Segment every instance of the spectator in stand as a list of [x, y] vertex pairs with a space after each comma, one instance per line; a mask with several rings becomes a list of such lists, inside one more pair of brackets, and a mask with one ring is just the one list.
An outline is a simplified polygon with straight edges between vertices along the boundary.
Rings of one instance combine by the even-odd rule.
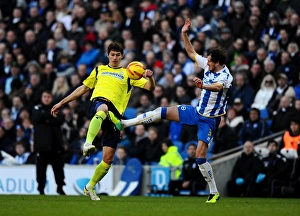
[[254, 40], [255, 42], [259, 42], [260, 40], [261, 34], [263, 30], [263, 26], [265, 26], [260, 22], [259, 17], [255, 16], [256, 15], [251, 15], [248, 19], [248, 23], [249, 23], [245, 29], [243, 33], [243, 40], [245, 41]]
[[242, 116], [243, 119], [246, 120], [249, 118], [249, 112], [246, 108], [242, 102], [243, 101], [239, 98], [238, 98], [234, 99], [234, 101], [232, 107], [233, 108], [236, 110], [237, 114], [237, 116]]
[[297, 98], [294, 102], [294, 106], [296, 110], [300, 111], [300, 98]]
[[276, 66], [277, 65], [281, 62], [279, 62], [281, 49], [280, 48], [278, 41], [274, 39], [271, 39], [269, 43], [268, 48], [267, 59], [269, 59], [275, 62]]
[[238, 101], [237, 100], [235, 101], [240, 103], [236, 103], [237, 105], [228, 109], [227, 111], [226, 120], [226, 125], [228, 125], [235, 134], [239, 134], [240, 130], [241, 129], [244, 122], [244, 119], [242, 115], [238, 115], [238, 110], [237, 112], [236, 107], [238, 107], [242, 106], [242, 103]]
[[279, 40], [280, 36], [279, 32], [280, 30], [280, 18], [277, 12], [275, 11], [270, 13], [268, 18], [267, 25], [264, 29], [262, 33], [262, 35], [267, 34], [273, 39]]
[[277, 86], [274, 78], [271, 74], [267, 74], [263, 79], [261, 83], [261, 86], [257, 93], [256, 93], [253, 104], [250, 106], [259, 109], [266, 109], [267, 106]]
[[81, 53], [77, 42], [76, 41], [71, 39], [72, 40], [69, 40], [67, 52], [69, 53], [70, 57], [70, 62], [75, 65], [78, 60], [80, 57]]
[[134, 135], [131, 141], [131, 143], [127, 150], [128, 150], [128, 156], [131, 158], [136, 157], [134, 158], [138, 158], [141, 162], [143, 164], [145, 163], [146, 147], [146, 146], [150, 144], [150, 141], [148, 137], [148, 133], [146, 130], [144, 125], [137, 125], [136, 127], [135, 125]]
[[221, 116], [221, 120], [218, 128], [215, 135], [214, 140], [213, 151], [212, 149], [213, 154], [218, 154], [238, 146], [238, 135], [226, 124], [226, 120], [224, 116]]
[[190, 75], [190, 74], [194, 73], [194, 64], [187, 56], [186, 52], [184, 51], [179, 51], [178, 54], [177, 61], [182, 65], [182, 69], [186, 76]]
[[118, 146], [116, 150], [115, 157], [113, 164], [114, 165], [126, 165], [127, 162], [129, 158], [127, 154], [127, 151], [125, 147], [123, 146]]
[[13, 156], [16, 154], [15, 151], [14, 144], [14, 140], [10, 138], [6, 135], [6, 132], [3, 126], [0, 126], [0, 151], [3, 151]]
[[3, 118], [3, 126], [5, 133], [5, 134], [10, 140], [15, 141], [16, 139], [16, 135], [15, 124], [12, 118], [10, 116], [8, 117]]
[[233, 4], [233, 13], [229, 14], [230, 19], [231, 23], [231, 27], [234, 38], [238, 38], [241, 37], [244, 31], [247, 24], [247, 20], [248, 14], [245, 8], [245, 6], [243, 2], [241, 1], [235, 1]]
[[280, 50], [283, 51], [287, 51], [287, 48], [290, 41], [290, 37], [291, 38], [289, 34], [288, 30], [283, 27], [283, 28], [280, 29], [280, 38], [278, 42]]
[[232, 46], [234, 39], [231, 33], [231, 30], [228, 28], [227, 27], [223, 28], [220, 32], [220, 45], [226, 49], [226, 50], [230, 48]]
[[272, 188], [274, 187], [274, 181], [282, 181], [287, 182], [288, 180], [287, 165], [286, 158], [279, 154], [279, 144], [275, 140], [272, 140], [268, 141], [267, 147], [269, 154], [262, 158], [262, 160], [264, 165], [264, 169], [262, 173], [266, 175], [265, 177], [259, 185], [261, 189], [261, 194], [262, 196], [273, 197], [278, 197], [278, 192], [276, 188]]
[[185, 82], [186, 78], [186, 74], [183, 71], [182, 65], [179, 63], [174, 63], [173, 67], [172, 72], [174, 76], [174, 81], [175, 81], [177, 85], [181, 85]]
[[56, 44], [55, 40], [51, 38], [47, 40], [47, 46], [45, 51], [47, 55], [47, 60], [52, 63], [53, 63], [54, 66], [57, 66], [57, 57], [59, 53], [61, 50]]
[[11, 67], [10, 74], [11, 75], [6, 78], [5, 88], [5, 92], [8, 96], [10, 100], [11, 99], [15, 96], [22, 96], [24, 91], [24, 77], [18, 65], [14, 62]]
[[27, 159], [30, 154], [31, 153], [26, 150], [27, 149], [25, 143], [24, 143], [21, 141], [17, 141], [15, 144], [16, 157], [15, 155], [16, 164], [21, 165], [26, 163]]
[[264, 64], [263, 71], [265, 76], [269, 74], [273, 76], [275, 79], [279, 76], [279, 72], [277, 69], [276, 71], [275, 62], [269, 59], [267, 59], [265, 60], [263, 66]]
[[67, 81], [67, 78], [63, 76], [60, 76], [55, 79], [54, 84], [52, 90], [53, 99], [53, 103], [57, 103], [58, 102], [68, 94], [70, 88]]
[[183, 160], [181, 156], [178, 151], [178, 147], [174, 146], [171, 140], [167, 139], [168, 140], [164, 140], [161, 144], [163, 155], [161, 156], [158, 164], [162, 166], [169, 167], [170, 167], [171, 175], [171, 179], [175, 179], [175, 180], [179, 179], [180, 175], [181, 175], [181, 171], [183, 163]]
[[267, 59], [267, 50], [264, 48], [262, 47], [258, 49], [256, 53], [256, 57], [253, 61], [253, 63], [256, 63], [261, 65], [261, 68], [263, 68], [264, 61]]
[[37, 41], [38, 41], [43, 44], [46, 44], [47, 39], [49, 38], [52, 32], [48, 29], [44, 27], [44, 22], [42, 18], [40, 18], [34, 21], [34, 26], [33, 30], [34, 30]]
[[14, 96], [12, 99], [11, 115], [12, 118], [15, 123], [17, 119], [20, 111], [21, 111], [24, 106], [23, 104], [20, 96]]
[[136, 110], [137, 113], [142, 113], [147, 112], [154, 109], [155, 107], [151, 100], [149, 95], [147, 94], [142, 94], [139, 99], [139, 104], [141, 105], [137, 107]]
[[186, 88], [184, 84], [180, 84], [182, 85], [177, 85], [176, 88], [176, 94], [173, 102], [179, 104], [191, 104], [191, 101], [192, 99], [188, 93]]
[[243, 125], [239, 133], [239, 145], [243, 145], [246, 141], [254, 141], [264, 137], [270, 134], [269, 128], [266, 123], [265, 121], [260, 118], [260, 113], [259, 109], [255, 108], [251, 108], [249, 115], [249, 120], [246, 120]]
[[240, 38], [236, 38], [235, 40], [230, 47], [226, 50], [228, 54], [227, 55], [228, 57], [226, 61], [226, 65], [232, 66], [234, 63], [234, 57], [238, 55], [239, 54], [243, 53], [243, 51], [244, 41]]
[[46, 14], [45, 19], [45, 28], [49, 29], [52, 32], [54, 32], [54, 30], [57, 24], [57, 20], [55, 18], [55, 12], [53, 10], [49, 10]]
[[244, 72], [249, 70], [249, 68], [248, 64], [245, 63], [245, 57], [244, 55], [240, 53], [241, 54], [236, 55], [234, 58], [233, 65], [231, 66], [231, 70], [232, 74], [235, 74], [239, 72]]
[[300, 63], [300, 59], [299, 46], [296, 44], [298, 43], [292, 42], [288, 44], [287, 51], [289, 54], [291, 59], [291, 63], [294, 64], [298, 65], [298, 67]]
[[[282, 52], [281, 55], [281, 60], [279, 68], [278, 66], [278, 71], [281, 73], [285, 74], [288, 78], [288, 84], [292, 86], [295, 86], [299, 81], [299, 73], [300, 67], [296, 64], [291, 62], [291, 58], [289, 53], [287, 52]], [[298, 63], [299, 65], [299, 62]]]
[[188, 158], [185, 159], [183, 163], [181, 177], [180, 175], [180, 179], [176, 180], [170, 180], [169, 185], [169, 193], [175, 196], [178, 195], [180, 190], [189, 190], [191, 196], [196, 196], [198, 190], [204, 190], [206, 185], [206, 182], [198, 168], [196, 160], [196, 150], [197, 146], [196, 145], [192, 143], [193, 144], [189, 144], [188, 149], [187, 147]]
[[91, 72], [98, 60], [99, 52], [94, 46], [94, 43], [91, 41], [88, 40], [84, 42], [84, 46], [85, 50], [80, 57], [76, 64], [76, 68], [77, 67], [81, 64], [85, 64], [87, 67], [87, 71]]
[[138, 32], [139, 27], [140, 27], [137, 15], [136, 16], [137, 12], [133, 6], [127, 5], [125, 9], [125, 19], [121, 26], [121, 29], [129, 29], [135, 37], [137, 30]]
[[26, 57], [26, 59], [31, 60], [38, 60], [39, 53], [41, 53], [44, 49], [44, 45], [42, 44], [38, 41], [37, 40], [33, 31], [33, 30], [28, 29], [30, 30], [27, 30], [24, 36], [24, 40], [23, 47], [24, 53]]
[[281, 96], [279, 107], [277, 111], [275, 112], [276, 114], [272, 116], [272, 121], [271, 128], [270, 128], [273, 133], [280, 132], [278, 131], [286, 130], [289, 128], [291, 120], [300, 115], [300, 112], [295, 109], [292, 105], [292, 101], [289, 97], [285, 96], [283, 96], [282, 98]]
[[57, 76], [63, 76], [69, 79], [71, 75], [75, 73], [76, 71], [75, 67], [71, 62], [71, 57], [68, 52], [64, 51], [62, 51], [58, 54], [57, 59], [58, 57], [58, 63], [56, 73]]
[[256, 63], [253, 63], [250, 69], [249, 78], [248, 76], [249, 83], [253, 89], [255, 93], [256, 94], [260, 88], [261, 84], [262, 81], [264, 76], [261, 65]]
[[212, 16], [210, 20], [210, 24], [212, 31], [213, 34], [217, 34], [219, 31], [219, 26], [218, 24], [219, 20], [223, 15], [223, 8], [219, 6], [215, 6], [212, 12]]
[[150, 126], [148, 130], [148, 137], [150, 141], [146, 146], [145, 163], [145, 164], [152, 165], [157, 165], [159, 161], [162, 154], [161, 144], [160, 142], [160, 138], [158, 133], [158, 129], [156, 127]]
[[254, 144], [250, 141], [246, 141], [243, 146], [243, 151], [241, 155], [235, 163], [232, 172], [231, 176], [231, 180], [227, 183], [227, 187], [229, 196], [238, 197], [242, 196], [247, 197], [255, 196], [257, 192], [256, 190], [256, 181], [258, 174], [263, 171], [263, 163], [254, 150]]
[[155, 89], [153, 91], [153, 104], [156, 108], [157, 107], [160, 105], [161, 100], [164, 96], [164, 87], [162, 85], [156, 84]]
[[300, 152], [300, 123], [299, 114], [298, 116], [294, 116], [294, 117], [295, 118], [291, 119], [289, 127], [285, 132], [282, 137], [282, 144], [281, 144], [284, 149], [292, 149], [296, 150], [298, 154], [298, 158], [299, 158]]
[[241, 72], [240, 72], [235, 75], [234, 84], [233, 88], [232, 89], [232, 93], [231, 104], [232, 106], [233, 102], [236, 98], [240, 98], [245, 108], [248, 110], [253, 102], [254, 98], [254, 92], [253, 88], [249, 85], [245, 74]]
[[267, 108], [270, 115], [273, 116], [275, 111], [276, 112], [279, 108], [279, 104], [282, 97], [285, 96], [289, 97], [291, 99], [295, 98], [295, 92], [293, 88], [293, 87], [288, 84], [288, 78], [284, 73], [280, 73], [277, 79], [277, 87], [268, 103]]

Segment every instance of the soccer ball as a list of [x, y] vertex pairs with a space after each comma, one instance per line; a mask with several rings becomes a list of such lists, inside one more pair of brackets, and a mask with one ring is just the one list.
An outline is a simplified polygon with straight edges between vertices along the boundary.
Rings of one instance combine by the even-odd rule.
[[132, 62], [128, 65], [126, 69], [127, 71], [128, 76], [130, 79], [137, 80], [143, 77], [145, 70], [144, 66], [141, 62], [137, 61], [134, 61]]

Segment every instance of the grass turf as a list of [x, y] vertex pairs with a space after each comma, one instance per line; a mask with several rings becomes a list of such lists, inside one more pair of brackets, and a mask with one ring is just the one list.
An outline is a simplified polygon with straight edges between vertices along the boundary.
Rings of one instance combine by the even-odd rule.
[[0, 195], [0, 215], [7, 216], [15, 215], [20, 216], [24, 215], [29, 216], [38, 216], [42, 215], [59, 216], [91, 215], [100, 216], [190, 216], [198, 215], [217, 216], [251, 216], [295, 216], [300, 214], [300, 199], [282, 199], [260, 198], [231, 198], [223, 197], [215, 204], [205, 204], [206, 197], [144, 197], [140, 196], [130, 197], [115, 197], [103, 196], [100, 201], [91, 201], [88, 197], [82, 196], [55, 196], [23, 195]]

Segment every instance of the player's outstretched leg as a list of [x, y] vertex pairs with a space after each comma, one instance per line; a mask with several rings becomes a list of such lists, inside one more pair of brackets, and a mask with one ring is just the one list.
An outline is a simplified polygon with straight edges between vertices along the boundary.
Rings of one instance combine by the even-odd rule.
[[[132, 126], [140, 124], [149, 124], [157, 121], [163, 118], [161, 117], [166, 115], [166, 108], [159, 107], [152, 111], [149, 111], [145, 113], [141, 114], [134, 118], [126, 120], [121, 120], [118, 124], [121, 124], [122, 129]], [[118, 127], [116, 123], [113, 123], [116, 125], [117, 129]]]

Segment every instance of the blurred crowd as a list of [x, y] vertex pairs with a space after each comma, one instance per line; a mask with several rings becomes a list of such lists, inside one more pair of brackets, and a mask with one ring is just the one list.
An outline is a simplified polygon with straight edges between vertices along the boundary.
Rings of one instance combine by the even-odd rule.
[[[151, 94], [135, 88], [123, 118], [130, 118], [159, 106], [167, 106], [177, 104], [189, 104], [196, 107], [201, 91], [194, 86], [193, 77], [203, 77], [203, 72], [186, 54], [180, 36], [180, 32], [186, 18], [191, 18], [192, 26], [189, 37], [197, 53], [205, 56], [210, 49], [220, 45], [228, 51], [226, 64], [231, 70], [234, 80], [227, 111], [227, 115], [223, 117], [210, 150], [211, 156], [277, 132], [284, 131], [289, 132], [300, 141], [299, 135], [300, 131], [292, 132], [290, 126], [292, 120], [298, 121], [300, 114], [300, 56], [299, 52], [300, 36], [300, 1], [296, 0], [124, 0], [11, 0], [0, 2], [0, 148], [0, 160], [10, 155], [15, 158], [17, 164], [34, 163], [32, 109], [40, 103], [41, 94], [45, 90], [52, 92], [55, 104], [80, 85], [96, 65], [108, 63], [106, 48], [113, 40], [122, 43], [124, 47], [124, 57], [121, 63], [124, 68], [133, 60], [142, 61], [148, 69], [153, 70], [157, 85]], [[189, 144], [195, 142], [196, 128], [167, 121], [160, 121], [147, 126], [141, 125], [122, 131], [122, 139], [117, 150], [115, 164], [126, 164], [127, 157], [137, 157], [144, 164], [158, 164], [168, 148], [162, 146], [162, 140], [169, 139], [176, 148], [182, 158], [186, 158]], [[89, 120], [87, 116], [90, 95], [86, 94], [81, 98], [68, 104], [62, 111], [66, 119], [62, 127], [63, 141], [62, 145], [65, 151], [65, 162], [71, 164], [91, 164], [98, 163], [102, 148], [100, 131], [95, 141], [98, 151], [89, 158], [82, 157], [82, 145], [85, 141]], [[286, 144], [282, 140], [279, 149], [284, 148]], [[289, 147], [299, 151], [298, 144]]]

